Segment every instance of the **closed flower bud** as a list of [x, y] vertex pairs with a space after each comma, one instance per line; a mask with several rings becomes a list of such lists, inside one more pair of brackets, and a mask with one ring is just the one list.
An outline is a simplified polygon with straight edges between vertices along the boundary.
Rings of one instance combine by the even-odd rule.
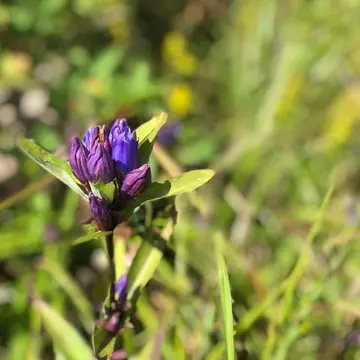
[[108, 206], [104, 199], [101, 198], [96, 196], [92, 193], [90, 193], [88, 198], [89, 200], [90, 208], [96, 221], [100, 221], [106, 218], [108, 214]]
[[170, 145], [176, 142], [177, 139], [179, 135], [182, 130], [182, 125], [178, 122], [174, 122], [170, 123], [167, 123], [161, 128], [159, 132], [158, 131], [157, 140], [163, 145]]
[[79, 138], [73, 137], [71, 141], [70, 155], [69, 160], [70, 166], [73, 173], [80, 181], [80, 182], [84, 184], [88, 182], [90, 177], [88, 171], [87, 164], [89, 152]]
[[123, 175], [136, 168], [138, 163], [138, 142], [136, 139], [135, 132], [131, 132], [131, 131], [125, 119], [121, 119], [116, 121], [113, 126], [111, 130], [109, 138], [111, 142], [112, 152], [112, 158], [115, 162], [116, 170]]
[[94, 125], [96, 126], [91, 126], [86, 132], [83, 139], [83, 142], [88, 150], [90, 150], [91, 145], [91, 141], [94, 131], [98, 131], [96, 130], [99, 126]]
[[129, 172], [125, 176], [121, 187], [121, 191], [125, 193], [131, 197], [135, 197], [138, 194], [143, 191], [150, 181], [151, 179], [151, 173], [150, 168], [148, 164], [144, 164], [138, 168]]
[[116, 308], [122, 311], [124, 307], [126, 302], [127, 294], [128, 278], [126, 274], [123, 274], [115, 283], [115, 292], [116, 304]]
[[85, 136], [84, 140], [89, 146], [89, 153], [88, 162], [87, 166], [91, 182], [96, 183], [100, 180], [106, 183], [110, 182], [115, 178], [115, 174], [114, 163], [111, 157], [111, 146], [109, 141], [107, 132], [105, 126], [93, 126], [88, 132]]

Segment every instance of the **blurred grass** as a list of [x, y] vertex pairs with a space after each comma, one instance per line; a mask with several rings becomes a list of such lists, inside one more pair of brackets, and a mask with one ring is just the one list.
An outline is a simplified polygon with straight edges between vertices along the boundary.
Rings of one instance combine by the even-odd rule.
[[[89, 340], [80, 318], [92, 308], [95, 316], [106, 290], [107, 261], [99, 241], [84, 238], [81, 226], [90, 217], [86, 204], [56, 181], [42, 177], [44, 172], [24, 157], [14, 146], [17, 138], [26, 134], [48, 150], [66, 154], [70, 136], [81, 135], [88, 125], [131, 115], [130, 124], [135, 127], [160, 111], [170, 112], [170, 120], [183, 126], [174, 143], [155, 146], [153, 162], [159, 177], [173, 176], [185, 169], [208, 167], [217, 170], [217, 176], [207, 186], [188, 197], [180, 196], [178, 223], [154, 279], [139, 301], [138, 318], [142, 325], [140, 332], [127, 328], [121, 339], [131, 357], [141, 359], [223, 359], [225, 350], [217, 273], [218, 254], [213, 240], [217, 233], [222, 234], [222, 248], [231, 288], [233, 318], [238, 332], [234, 339], [235, 359], [323, 359], [358, 358], [360, 354], [355, 343], [344, 350], [344, 338], [359, 327], [359, 192], [358, 137], [360, 113], [359, 100], [360, 53], [358, 47], [360, 37], [358, 16], [360, 4], [358, 0], [288, 1], [267, 0], [146, 2], [79, 0], [69, 2], [62, 0], [16, 0], [0, 3], [0, 28], [2, 39], [0, 58], [0, 261], [0, 359], [54, 359], [50, 338], [42, 331], [39, 316], [28, 304], [29, 297], [35, 294], [47, 302]], [[140, 215], [119, 232], [119, 258], [125, 259], [126, 266], [119, 266], [118, 271], [126, 270], [139, 246], [138, 234], [145, 230]], [[52, 274], [38, 268], [42, 258], [56, 264], [60, 271]], [[319, 206], [332, 183], [335, 188], [319, 215]], [[87, 299], [74, 301], [72, 286]], [[148, 207], [146, 217], [152, 217]]]

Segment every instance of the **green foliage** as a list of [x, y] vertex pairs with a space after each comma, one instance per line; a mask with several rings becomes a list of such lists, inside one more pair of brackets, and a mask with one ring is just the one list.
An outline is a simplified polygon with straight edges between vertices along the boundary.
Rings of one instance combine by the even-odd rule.
[[167, 119], [167, 114], [161, 113], [144, 124], [139, 127], [136, 131], [136, 135], [139, 142], [139, 155], [142, 162], [147, 162], [151, 153], [156, 136], [162, 126], [166, 123]]
[[226, 351], [228, 360], [235, 360], [235, 356], [233, 336], [234, 332], [233, 327], [232, 302], [231, 291], [226, 265], [224, 260], [221, 254], [219, 252], [218, 257], [219, 285], [220, 285], [220, 294], [222, 313], [223, 325], [226, 344]]
[[31, 140], [27, 139], [20, 139], [16, 142], [23, 152], [35, 161], [42, 167], [67, 185], [74, 191], [81, 196], [86, 198], [87, 197], [83, 190], [80, 187], [77, 180], [72, 173], [69, 164], [56, 156], [47, 152], [43, 149], [37, 145]]
[[129, 279], [129, 298], [131, 299], [137, 289], [145, 286], [153, 275], [160, 262], [164, 249], [166, 243], [169, 239], [173, 232], [174, 222], [173, 220], [169, 220], [160, 234], [160, 239], [150, 238], [146, 239], [141, 246], [136, 255], [130, 268], [128, 277]]
[[39, 312], [45, 327], [55, 344], [64, 355], [70, 360], [92, 360], [92, 352], [75, 328], [69, 323], [65, 319], [42, 300], [37, 299], [32, 303]]
[[148, 202], [157, 200], [161, 199], [165, 197], [169, 197], [193, 191], [210, 180], [214, 175], [214, 171], [210, 170], [193, 170], [185, 173], [174, 179], [166, 181], [162, 183], [158, 183], [154, 182], [142, 193], [135, 199], [135, 206], [139, 206]]
[[90, 333], [92, 330], [94, 321], [92, 311], [92, 307], [86, 297], [82, 292], [77, 285], [63, 267], [54, 261], [47, 258], [44, 261], [41, 266], [42, 269], [50, 274], [53, 279], [58, 283], [71, 299], [75, 306], [78, 312], [83, 324], [84, 328]]
[[[64, 346], [75, 354], [71, 332], [57, 333], [54, 323], [46, 320], [31, 300], [43, 298], [60, 320], [82, 334], [80, 342], [90, 348], [90, 333], [105, 298], [109, 299], [109, 280], [113, 271], [106, 253], [104, 238], [112, 232], [99, 232], [95, 224], [89, 224], [90, 215], [84, 190], [68, 169], [67, 145], [71, 136], [81, 136], [88, 126], [126, 117], [140, 140], [142, 161], [150, 160], [154, 184], [132, 202], [114, 236], [115, 278], [128, 273], [133, 304], [126, 316], [135, 324], [114, 337], [97, 324], [93, 341], [97, 350], [106, 356], [113, 350], [125, 350], [131, 359], [155, 359], [223, 360], [227, 358], [273, 360], [358, 359], [360, 351], [357, 341], [347, 346], [344, 339], [358, 330], [359, 304], [359, 169], [358, 148], [360, 75], [358, 2], [346, 0], [300, 1], [248, 0], [201, 2], [173, 0], [169, 2], [77, 0], [12, 0], [0, 4], [0, 26], [3, 47], [0, 56], [0, 262], [0, 354], [4, 360], [68, 359]], [[177, 123], [176, 141], [160, 144], [159, 129]], [[114, 186], [98, 184], [94, 191], [111, 200]], [[17, 142], [24, 152], [52, 174], [47, 174], [15, 147]], [[176, 212], [169, 211], [176, 194]], [[170, 237], [163, 236], [168, 225]]]

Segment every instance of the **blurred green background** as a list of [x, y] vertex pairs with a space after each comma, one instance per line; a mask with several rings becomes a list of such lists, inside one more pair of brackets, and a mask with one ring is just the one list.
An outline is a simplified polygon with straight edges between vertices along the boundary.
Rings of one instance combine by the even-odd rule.
[[[230, 277], [235, 324], [238, 328], [235, 343], [238, 359], [360, 359], [355, 343], [344, 350], [344, 338], [360, 326], [359, 198], [360, 42], [360, 0], [161, 0], [157, 1], [85, 0], [5, 0], [0, 3], [0, 191], [0, 352], [0, 359], [15, 360], [64, 359], [41, 329], [38, 316], [29, 305], [29, 298], [34, 292], [55, 307], [89, 339], [95, 310], [99, 310], [107, 279], [107, 259], [97, 240], [72, 246], [75, 239], [83, 234], [80, 224], [90, 216], [87, 207], [78, 197], [24, 156], [14, 145], [19, 136], [32, 137], [44, 148], [66, 157], [70, 136], [82, 134], [90, 124], [110, 122], [117, 117], [130, 117], [129, 125], [136, 126], [160, 111], [166, 111], [177, 129], [176, 140], [157, 148], [153, 161], [158, 164], [158, 173], [176, 173], [180, 165], [183, 169], [209, 167], [217, 171], [216, 177], [198, 192], [195, 203], [180, 197], [181, 209], [173, 243], [175, 257], [165, 257], [138, 308], [142, 331], [136, 334], [130, 330], [125, 334], [126, 347], [135, 359], [225, 359], [223, 333], [220, 319], [216, 261], [216, 241], [221, 241]], [[332, 185], [334, 190], [327, 206], [319, 213], [325, 195]], [[127, 247], [129, 263], [137, 246], [130, 238]]]

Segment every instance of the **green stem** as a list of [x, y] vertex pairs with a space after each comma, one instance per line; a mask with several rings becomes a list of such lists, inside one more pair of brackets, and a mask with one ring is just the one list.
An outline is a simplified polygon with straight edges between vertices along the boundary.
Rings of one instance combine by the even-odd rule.
[[115, 275], [114, 251], [113, 233], [106, 235], [105, 239], [106, 241], [106, 248], [109, 259], [109, 263], [110, 281], [110, 305], [114, 300], [115, 292], [115, 288], [114, 284], [116, 280]]

